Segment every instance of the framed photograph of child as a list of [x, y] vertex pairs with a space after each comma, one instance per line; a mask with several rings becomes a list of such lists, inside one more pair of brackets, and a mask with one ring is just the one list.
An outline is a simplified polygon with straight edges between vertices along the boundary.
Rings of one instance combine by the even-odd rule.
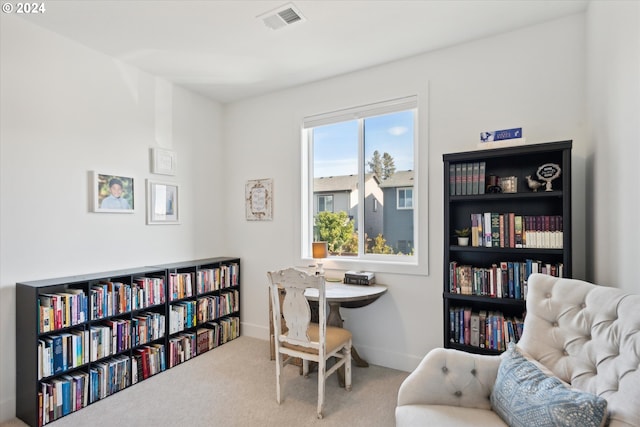
[[94, 212], [125, 213], [134, 213], [134, 178], [130, 177], [106, 173], [102, 173], [93, 171], [91, 174], [91, 183], [93, 191], [93, 200], [92, 207]]
[[179, 197], [178, 185], [174, 183], [160, 182], [147, 180], [147, 224], [179, 224]]

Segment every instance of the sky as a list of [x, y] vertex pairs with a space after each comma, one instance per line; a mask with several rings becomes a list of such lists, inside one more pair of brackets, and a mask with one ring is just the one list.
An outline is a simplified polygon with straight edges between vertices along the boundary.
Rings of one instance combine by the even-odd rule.
[[[370, 172], [366, 162], [371, 160], [375, 150], [379, 151], [381, 157], [386, 152], [390, 154], [394, 160], [396, 171], [413, 170], [413, 159], [414, 115], [412, 110], [365, 118], [365, 140], [364, 155], [366, 171]], [[358, 174], [358, 126], [357, 119], [314, 128], [314, 177], [322, 177]]]

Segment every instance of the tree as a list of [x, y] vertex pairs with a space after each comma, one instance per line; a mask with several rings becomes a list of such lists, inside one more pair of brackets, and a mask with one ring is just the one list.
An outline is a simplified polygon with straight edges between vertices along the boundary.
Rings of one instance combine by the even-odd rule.
[[394, 174], [396, 170], [393, 157], [389, 153], [385, 152], [381, 158], [379, 151], [375, 150], [372, 156], [372, 160], [367, 163], [371, 172], [375, 174], [380, 180], [385, 180], [389, 178]]
[[381, 179], [382, 179], [383, 167], [382, 160], [380, 156], [380, 153], [376, 150], [375, 150], [372, 156], [372, 160], [368, 162], [369, 169], [370, 167], [370, 172], [372, 172]]
[[381, 179], [385, 180], [389, 178], [394, 174], [396, 169], [395, 167], [394, 160], [392, 156], [386, 152], [383, 155], [382, 165], [383, 171], [383, 178]]
[[386, 240], [382, 234], [378, 234], [378, 236], [374, 239], [373, 244], [369, 253], [378, 254], [394, 254], [393, 248], [386, 244]]
[[335, 212], [324, 211], [317, 214], [315, 220], [315, 224], [317, 236], [320, 241], [327, 241], [329, 252], [334, 253], [340, 253], [344, 252], [343, 246], [352, 239], [354, 232], [354, 221], [349, 217], [345, 211]]

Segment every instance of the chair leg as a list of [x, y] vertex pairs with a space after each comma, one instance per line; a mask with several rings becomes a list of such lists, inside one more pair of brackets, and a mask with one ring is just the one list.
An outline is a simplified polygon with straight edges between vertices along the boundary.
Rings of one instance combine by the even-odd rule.
[[282, 354], [278, 352], [277, 351], [276, 358], [276, 395], [277, 403], [280, 404], [281, 402], [281, 373], [283, 365], [282, 358]]
[[326, 367], [326, 359], [324, 360], [320, 360], [318, 364], [318, 398], [317, 415], [318, 419], [323, 419], [323, 410], [325, 393]]
[[305, 378], [307, 378], [309, 375], [309, 360], [305, 359], [303, 359], [302, 362], [302, 373]]
[[351, 366], [352, 362], [351, 353], [351, 342], [344, 350], [344, 357], [346, 358], [345, 363], [345, 390], [350, 391], [352, 387], [351, 378]]

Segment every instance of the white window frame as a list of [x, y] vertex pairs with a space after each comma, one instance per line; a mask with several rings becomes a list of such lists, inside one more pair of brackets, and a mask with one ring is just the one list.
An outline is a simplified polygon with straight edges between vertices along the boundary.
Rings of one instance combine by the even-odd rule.
[[[408, 210], [413, 209], [413, 188], [409, 187], [400, 187], [396, 189], [396, 208], [399, 210]], [[412, 194], [411, 201], [411, 206], [406, 206], [406, 190], [410, 190]], [[401, 206], [400, 203], [400, 192], [404, 192], [405, 194], [404, 201], [405, 199], [405, 206]]]
[[[414, 242], [415, 256], [393, 256], [377, 254], [364, 254], [364, 239], [359, 239], [359, 257], [330, 257], [324, 260], [325, 269], [347, 270], [356, 269], [369, 271], [405, 274], [428, 275], [428, 236], [427, 229], [428, 219], [427, 168], [428, 164], [427, 149], [428, 140], [427, 121], [428, 94], [426, 88], [412, 95], [383, 102], [364, 105], [360, 107], [338, 110], [331, 113], [299, 116], [301, 127], [301, 156], [302, 160], [300, 234], [300, 262], [306, 264], [314, 262], [310, 252], [313, 235], [313, 147], [310, 143], [307, 129], [333, 123], [401, 111], [414, 108], [414, 181], [413, 194]], [[364, 203], [358, 203], [358, 216], [364, 219]], [[364, 150], [360, 148], [359, 161], [360, 168], [364, 163], [363, 154]], [[364, 188], [364, 173], [360, 173], [359, 188]]]
[[[317, 196], [318, 200], [317, 199], [318, 212], [320, 212], [326, 211], [333, 212], [334, 210], [334, 196], [331, 194], [320, 194]], [[321, 210], [320, 209], [320, 198], [326, 199], [330, 199], [331, 201], [331, 210], [327, 210], [326, 207], [326, 201], [325, 199], [324, 205], [325, 209]]]

